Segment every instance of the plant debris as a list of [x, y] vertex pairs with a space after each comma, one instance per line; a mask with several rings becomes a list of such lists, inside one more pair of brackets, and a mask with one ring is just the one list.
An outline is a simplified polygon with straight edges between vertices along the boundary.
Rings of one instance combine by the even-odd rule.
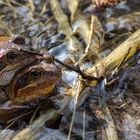
[[20, 35], [19, 38], [25, 36], [24, 40], [18, 40], [19, 45], [24, 43], [27, 49], [43, 56], [44, 54], [49, 53], [52, 55], [55, 63], [62, 71], [62, 79], [57, 84], [53, 96], [45, 97], [38, 99], [34, 102], [28, 103], [21, 107], [15, 109], [16, 105], [11, 108], [6, 109], [10, 104], [5, 104], [4, 108], [0, 107], [0, 140], [34, 140], [38, 139], [43, 140], [49, 139], [58, 140], [105, 140], [139, 140], [140, 138], [140, 88], [140, 40], [140, 12], [139, 8], [140, 2], [139, 0], [75, 0], [73, 1], [67, 0], [0, 0], [0, 36], [7, 36]]

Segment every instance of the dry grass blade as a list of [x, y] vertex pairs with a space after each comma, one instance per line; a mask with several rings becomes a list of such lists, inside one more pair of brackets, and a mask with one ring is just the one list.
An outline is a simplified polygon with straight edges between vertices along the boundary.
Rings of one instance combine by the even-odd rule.
[[59, 0], [51, 0], [50, 3], [53, 14], [59, 25], [59, 26], [58, 30], [66, 35], [67, 45], [68, 47], [77, 52], [77, 50], [81, 49], [82, 46], [81, 45], [77, 39], [73, 36], [74, 33], [71, 28], [68, 22], [68, 18], [67, 17], [62, 10], [59, 2], [57, 1]]
[[64, 34], [68, 36], [72, 34], [72, 29], [70, 27], [70, 25], [69, 25], [67, 16], [64, 14], [60, 6], [60, 2], [59, 4], [58, 0], [51, 0], [50, 2], [52, 11], [54, 15], [56, 20], [58, 21], [59, 25], [59, 31], [63, 32]]
[[107, 140], [118, 140], [118, 137], [115, 125], [112, 117], [109, 109], [107, 105], [104, 105], [103, 111], [106, 122], [107, 123], [107, 127], [105, 127], [106, 134], [107, 138]]
[[33, 113], [33, 111], [30, 111], [26, 113], [16, 117], [17, 118], [14, 118], [8, 121], [7, 123], [11, 123], [18, 120], [19, 119], [31, 113]]
[[29, 7], [30, 7], [32, 12], [36, 11], [35, 10], [35, 6], [33, 0], [29, 0]]
[[78, 9], [79, 1], [77, 0], [75, 0], [72, 2], [68, 0], [65, 1], [71, 13], [71, 23], [75, 18], [75, 16], [77, 9], [78, 11], [77, 7]]
[[79, 84], [77, 84], [75, 88], [75, 90], [73, 90], [74, 92], [75, 97], [74, 101], [74, 105], [72, 117], [70, 125], [70, 127], [67, 140], [70, 140], [73, 126], [74, 122], [75, 115], [77, 106], [77, 104], [79, 96], [79, 92], [80, 88], [79, 90]]
[[[91, 16], [90, 27], [88, 25], [87, 19], [84, 19], [82, 22], [82, 20], [80, 21], [82, 26], [80, 27], [79, 28], [79, 32], [80, 34], [84, 39], [87, 45], [85, 51], [85, 53], [83, 57], [80, 61], [85, 57], [89, 57], [93, 60], [96, 59], [92, 56], [96, 56], [100, 57], [99, 52], [99, 50], [101, 46], [104, 42], [104, 31], [100, 22], [96, 16], [93, 15]], [[82, 29], [84, 25], [84, 27], [87, 27], [84, 30]]]
[[29, 124], [33, 124], [31, 123], [33, 122], [38, 111], [40, 107], [40, 104], [35, 110], [30, 120]]
[[[88, 54], [90, 55], [99, 55], [99, 49], [103, 43], [104, 41], [104, 31], [100, 22], [96, 16], [92, 15], [91, 18], [90, 31], [88, 37], [88, 42], [87, 47], [85, 51], [86, 55]], [[91, 53], [92, 51], [92, 54]]]
[[85, 122], [86, 124], [85, 120], [86, 116], [86, 112], [84, 110], [83, 115], [83, 140], [85, 140]]

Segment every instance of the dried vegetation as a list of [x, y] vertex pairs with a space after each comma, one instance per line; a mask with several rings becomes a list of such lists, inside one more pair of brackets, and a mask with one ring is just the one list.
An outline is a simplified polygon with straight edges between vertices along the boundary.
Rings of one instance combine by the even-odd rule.
[[16, 34], [24, 35], [27, 39], [27, 45], [30, 49], [41, 53], [47, 51], [53, 55], [59, 60], [80, 72], [82, 71], [86, 75], [95, 77], [99, 80], [84, 79], [77, 73], [73, 72], [72, 69], [66, 68], [58, 64], [58, 66], [62, 68], [63, 74], [62, 78], [63, 84], [58, 87], [59, 95], [50, 97], [57, 107], [47, 107], [45, 102], [45, 109], [39, 104], [36, 108], [24, 112], [12, 119], [7, 121], [6, 126], [1, 128], [0, 139], [25, 140], [34, 140], [39, 139], [43, 140], [47, 139], [74, 140], [87, 140], [91, 139], [104, 140], [139, 140], [140, 136], [140, 92], [140, 68], [139, 63], [140, 35], [140, 21], [139, 16], [140, 12], [137, 7], [140, 3], [138, 0], [130, 0], [116, 4], [119, 1], [97, 0], [75, 0], [73, 1], [67, 0], [0, 0], [0, 35], [2, 36]]

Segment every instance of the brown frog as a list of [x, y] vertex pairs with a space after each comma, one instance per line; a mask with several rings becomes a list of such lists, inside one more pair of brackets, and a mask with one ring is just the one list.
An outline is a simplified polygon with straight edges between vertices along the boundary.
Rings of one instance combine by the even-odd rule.
[[0, 37], [0, 86], [3, 86], [9, 84], [13, 76], [16, 71], [17, 70], [22, 67], [31, 63], [36, 60], [38, 55], [36, 53], [32, 52], [29, 51], [23, 48], [25, 45], [25, 41], [24, 37], [20, 36], [15, 36], [11, 37]]
[[40, 97], [42, 97], [50, 95], [54, 89], [56, 84], [61, 77], [61, 70], [55, 65], [53, 57], [50, 55], [45, 55], [44, 59], [41, 59], [29, 66], [24, 67], [17, 71], [13, 77], [13, 78], [8, 86], [2, 87], [3, 92], [3, 96], [5, 93], [5, 100], [7, 97], [7, 100], [11, 100], [13, 104], [20, 104], [29, 102], [39, 98]]

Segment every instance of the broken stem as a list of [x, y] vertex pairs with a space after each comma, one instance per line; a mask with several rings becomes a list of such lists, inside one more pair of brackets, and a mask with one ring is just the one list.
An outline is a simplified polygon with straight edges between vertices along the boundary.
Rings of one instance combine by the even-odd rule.
[[55, 58], [54, 58], [56, 62], [67, 68], [76, 72], [81, 75], [83, 79], [86, 79], [91, 81], [94, 80], [98, 81], [99, 79], [93, 76], [88, 75], [84, 73], [81, 71], [79, 66], [78, 65], [76, 69], [74, 66], [67, 65], [69, 64], [64, 63], [61, 61]]

